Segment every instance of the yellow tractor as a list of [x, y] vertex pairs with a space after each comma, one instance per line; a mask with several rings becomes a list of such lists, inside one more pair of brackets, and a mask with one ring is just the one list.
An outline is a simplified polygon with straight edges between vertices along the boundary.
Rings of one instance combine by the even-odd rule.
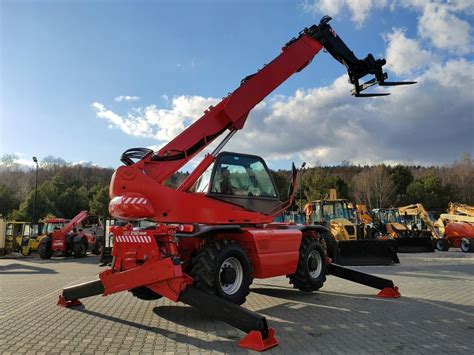
[[343, 265], [388, 265], [399, 262], [396, 250], [396, 244], [394, 240], [378, 240], [369, 238], [364, 224], [359, 221], [357, 217], [357, 212], [347, 200], [343, 199], [337, 199], [334, 192], [331, 192], [328, 199], [317, 200], [310, 203], [305, 206], [306, 216], [307, 223], [322, 225], [329, 229], [337, 242], [337, 253], [334, 259], [336, 263]]

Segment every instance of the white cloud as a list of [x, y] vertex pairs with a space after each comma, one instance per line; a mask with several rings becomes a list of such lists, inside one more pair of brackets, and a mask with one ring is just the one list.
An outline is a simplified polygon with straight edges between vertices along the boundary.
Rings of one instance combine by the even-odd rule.
[[252, 111], [239, 141], [231, 143], [230, 150], [256, 152], [268, 159], [284, 159], [289, 156], [294, 160], [305, 160], [311, 165], [322, 164], [337, 164], [344, 160], [360, 164], [387, 163], [410, 161], [417, 164], [439, 164], [452, 162], [466, 151], [474, 153], [474, 148], [471, 137], [473, 129], [472, 112], [474, 112], [474, 63], [462, 60], [454, 60], [442, 65], [434, 65], [418, 78], [419, 84], [411, 86], [389, 88], [393, 95], [385, 98], [357, 99], [349, 95], [345, 76], [338, 78], [331, 86], [297, 92], [294, 96], [274, 102], [261, 111]]
[[388, 4], [388, 0], [315, 0], [314, 2], [305, 4], [304, 8], [310, 12], [321, 14], [327, 14], [331, 16], [336, 16], [347, 8], [350, 12], [352, 21], [361, 26], [365, 21], [371, 11], [378, 8], [385, 8]]
[[418, 22], [418, 30], [422, 38], [430, 40], [432, 44], [436, 47], [453, 53], [463, 55], [472, 52], [470, 36], [471, 29], [469, 23], [459, 18], [454, 13], [458, 8], [452, 4], [427, 3], [423, 8], [423, 13]]
[[[297, 91], [291, 96], [277, 95], [256, 106], [252, 111], [243, 130], [238, 133], [225, 149], [260, 155], [267, 160], [305, 160], [309, 165], [324, 164], [337, 164], [344, 160], [359, 164], [405, 162], [409, 161], [415, 164], [450, 163], [456, 159], [465, 151], [474, 153], [472, 141], [474, 102], [474, 63], [462, 59], [431, 65], [417, 78], [418, 84], [406, 87], [393, 87], [388, 89], [394, 94], [385, 98], [359, 99], [350, 96], [346, 75], [342, 76], [326, 87]], [[152, 106], [141, 108], [135, 113], [121, 116], [98, 103], [93, 104], [98, 117], [106, 120], [129, 134], [157, 138], [160, 142], [158, 147], [174, 137], [198, 118], [209, 105], [217, 103], [218, 99], [195, 96], [180, 96], [173, 98], [171, 108], [165, 109]], [[140, 130], [135, 129], [140, 123], [146, 128]]]
[[346, 11], [350, 12], [352, 21], [360, 27], [374, 10], [388, 8], [394, 10], [398, 7], [402, 7], [421, 14], [418, 19], [418, 30], [419, 34], [424, 40], [428, 40], [430, 45], [457, 55], [464, 55], [472, 52], [471, 33], [471, 26], [469, 22], [461, 18], [460, 14], [471, 16], [474, 14], [474, 1], [470, 0], [452, 0], [448, 1], [438, 0], [402, 0], [389, 2], [385, 0], [315, 0], [310, 3], [306, 3], [304, 7], [307, 11], [319, 14], [327, 14], [334, 16]]
[[125, 95], [127, 96], [119, 96], [114, 99], [117, 102], [124, 102], [122, 101], [131, 102], [140, 100], [140, 97], [136, 96], [131, 96]]
[[92, 104], [92, 108], [95, 110], [97, 117], [105, 120], [110, 124], [119, 128], [125, 133], [131, 135], [151, 138], [155, 138], [161, 142], [165, 142], [170, 140], [180, 133], [184, 128], [204, 114], [203, 111], [211, 105], [215, 104], [219, 100], [212, 98], [206, 98], [198, 96], [179, 96], [172, 99], [170, 109], [159, 108], [155, 105], [136, 108], [124, 115], [119, 114], [106, 107], [104, 104], [96, 102]]
[[438, 57], [426, 50], [422, 49], [420, 43], [415, 39], [407, 38], [403, 29], [394, 29], [393, 32], [385, 36], [388, 42], [386, 58], [387, 62], [387, 68], [394, 72], [396, 74], [408, 74], [417, 69], [431, 65], [435, 62], [439, 61]]

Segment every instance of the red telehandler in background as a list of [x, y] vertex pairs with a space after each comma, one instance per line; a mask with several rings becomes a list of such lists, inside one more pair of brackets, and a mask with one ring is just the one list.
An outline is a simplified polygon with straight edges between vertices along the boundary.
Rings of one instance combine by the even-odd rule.
[[[61, 306], [70, 306], [81, 304], [78, 299], [99, 294], [107, 295], [122, 291], [131, 291], [137, 297], [150, 300], [162, 297], [192, 305], [248, 333], [239, 343], [241, 347], [262, 351], [278, 344], [264, 317], [239, 306], [245, 302], [253, 279], [286, 275], [294, 287], [305, 292], [315, 291], [323, 287], [327, 273], [383, 290], [379, 295], [387, 297], [400, 297], [392, 281], [335, 265], [329, 257], [322, 233], [329, 232], [325, 226], [272, 223], [273, 217], [290, 207], [294, 198], [296, 171], [293, 165], [293, 176], [288, 201], [281, 202], [265, 162], [258, 156], [220, 151], [238, 130], [242, 129], [250, 111], [269, 94], [292, 75], [304, 69], [322, 48], [347, 67], [350, 81], [354, 86], [353, 95], [357, 97], [389, 95], [386, 93], [362, 94], [363, 90], [373, 85], [397, 85], [414, 83], [386, 82], [387, 75], [381, 70], [386, 60], [376, 59], [370, 54], [360, 61], [337, 35], [328, 23], [331, 18], [326, 16], [318, 24], [305, 29], [283, 47], [282, 53], [256, 73], [243, 78], [240, 86], [215, 106], [209, 107], [200, 118], [157, 152], [146, 148], [130, 149], [123, 153], [121, 160], [125, 165], [118, 168], [111, 179], [109, 212], [115, 218], [127, 220], [147, 219], [156, 222], [156, 226], [135, 231], [131, 226], [111, 228], [114, 242], [112, 267], [99, 274], [99, 280], [65, 288], [59, 300]], [[226, 131], [227, 135], [214, 150], [204, 158], [179, 187], [172, 189], [165, 184], [166, 180], [187, 163], [198, 153]], [[375, 75], [374, 79], [359, 85], [359, 79], [369, 74]]]
[[89, 249], [93, 250], [97, 248], [97, 239], [95, 236], [85, 232], [81, 229], [78, 229], [81, 223], [88, 218], [89, 215], [87, 211], [82, 211], [60, 229], [59, 224], [53, 231], [42, 237], [39, 243], [38, 252], [42, 259], [50, 259], [56, 252], [62, 256], [68, 256], [73, 255], [74, 258], [80, 258], [86, 256], [87, 250]]

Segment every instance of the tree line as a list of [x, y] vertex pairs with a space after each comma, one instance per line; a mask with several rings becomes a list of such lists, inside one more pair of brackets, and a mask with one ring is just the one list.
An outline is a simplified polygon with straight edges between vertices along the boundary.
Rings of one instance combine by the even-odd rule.
[[[442, 214], [450, 201], [474, 205], [474, 161], [469, 154], [465, 154], [461, 159], [448, 166], [435, 166], [429, 167], [396, 165], [357, 166], [346, 162], [336, 166], [316, 167], [304, 169], [300, 173], [295, 203], [292, 209], [296, 210], [307, 202], [324, 198], [331, 188], [336, 188], [339, 198], [346, 198], [353, 202], [366, 204], [370, 208], [396, 207], [413, 203], [422, 203], [426, 209]], [[35, 220], [40, 220], [50, 216], [73, 218], [80, 210], [88, 210], [93, 215], [103, 217], [108, 215], [108, 186], [114, 169], [98, 167], [91, 164], [68, 164], [60, 158], [46, 157], [39, 165], [35, 203], [35, 169], [25, 169], [16, 163], [11, 155], [0, 157], [0, 213], [4, 218], [28, 221], [33, 219], [33, 208], [35, 204]], [[287, 198], [291, 172], [285, 170], [271, 171], [281, 199]], [[179, 172], [167, 181], [168, 186], [177, 186], [188, 174]]]

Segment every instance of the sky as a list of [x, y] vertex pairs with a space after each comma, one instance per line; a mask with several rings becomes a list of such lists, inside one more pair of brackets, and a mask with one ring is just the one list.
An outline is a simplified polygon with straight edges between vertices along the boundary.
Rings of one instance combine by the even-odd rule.
[[390, 80], [417, 80], [416, 86], [388, 88], [392, 95], [380, 98], [355, 98], [351, 96], [345, 68], [328, 54], [321, 51], [309, 66], [286, 81], [250, 113], [246, 126], [233, 137], [226, 150], [261, 155], [272, 169], [288, 169], [293, 162], [310, 166], [340, 164], [344, 161], [354, 164], [394, 164], [447, 165], [462, 157], [465, 152], [474, 155], [474, 61], [472, 41], [474, 0], [433, 1], [421, 0], [356, 0], [274, 1], [270, 0], [134, 1], [83, 0], [65, 1], [0, 0], [0, 155], [15, 154], [20, 162], [33, 166], [32, 155], [42, 159], [48, 156], [60, 157], [70, 163], [89, 162], [106, 167], [118, 167], [122, 151], [134, 147], [161, 147], [201, 116], [204, 110], [238, 87], [241, 79], [259, 69], [279, 54], [282, 46], [304, 28], [318, 23], [323, 14], [332, 16], [331, 25], [358, 57], [363, 58], [369, 53], [387, 60], [386, 70]]

